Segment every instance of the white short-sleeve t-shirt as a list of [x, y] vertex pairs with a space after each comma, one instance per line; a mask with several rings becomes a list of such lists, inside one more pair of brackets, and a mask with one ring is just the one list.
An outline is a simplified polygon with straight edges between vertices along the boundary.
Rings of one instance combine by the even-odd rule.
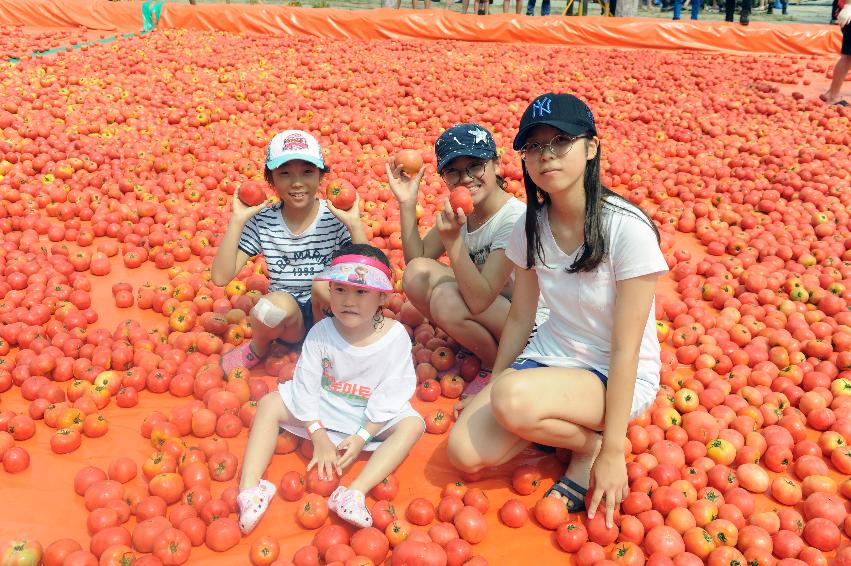
[[[521, 356], [550, 366], [591, 368], [608, 375], [611, 352], [617, 281], [654, 273], [666, 272], [668, 268], [653, 231], [637, 208], [622, 201], [604, 203], [603, 207], [604, 229], [607, 238], [608, 252], [594, 271], [571, 273], [566, 271], [575, 259], [579, 249], [568, 255], [559, 248], [552, 235], [546, 207], [539, 212], [539, 224], [544, 262], [536, 261], [534, 267], [542, 295], [551, 309], [549, 319], [539, 327]], [[637, 378], [658, 388], [661, 365], [660, 348], [655, 331], [655, 303], [649, 310], [640, 347]], [[507, 257], [521, 268], [526, 269], [525, 213], [516, 224], [506, 252]]]
[[[526, 210], [526, 204], [512, 196], [500, 209], [483, 224], [471, 232], [468, 229], [466, 224], [461, 227], [460, 233], [471, 260], [481, 270], [492, 252], [506, 249], [518, 219], [523, 216]], [[539, 302], [536, 317], [536, 324], [542, 323], [548, 317], [548, 310], [543, 297], [539, 297]], [[510, 277], [500, 294], [510, 300], [513, 294], [514, 280], [513, 270]]]

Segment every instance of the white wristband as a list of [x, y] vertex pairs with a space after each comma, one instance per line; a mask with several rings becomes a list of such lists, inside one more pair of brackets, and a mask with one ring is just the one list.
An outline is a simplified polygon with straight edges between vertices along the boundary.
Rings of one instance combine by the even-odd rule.
[[356, 435], [357, 435], [363, 439], [365, 443], [369, 443], [371, 441], [372, 437], [366, 429], [362, 427], [361, 427], [357, 430]]
[[320, 422], [322, 421], [317, 421], [308, 426], [307, 429], [308, 434], [312, 436], [317, 430], [324, 428], [324, 425]]

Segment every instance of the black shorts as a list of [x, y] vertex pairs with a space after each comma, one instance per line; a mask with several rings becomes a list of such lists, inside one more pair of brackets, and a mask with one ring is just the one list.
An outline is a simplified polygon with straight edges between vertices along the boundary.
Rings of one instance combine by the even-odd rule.
[[[296, 300], [303, 318], [303, 323], [305, 331], [305, 337], [314, 324], [315, 322], [312, 307], [312, 300], [309, 298], [304, 302]], [[304, 336], [300, 341], [292, 343], [287, 342], [279, 338], [274, 341], [277, 343], [286, 346], [291, 349], [296, 349], [300, 347], [304, 340]]]
[[851, 24], [842, 27], [842, 39], [841, 54], [851, 56]]

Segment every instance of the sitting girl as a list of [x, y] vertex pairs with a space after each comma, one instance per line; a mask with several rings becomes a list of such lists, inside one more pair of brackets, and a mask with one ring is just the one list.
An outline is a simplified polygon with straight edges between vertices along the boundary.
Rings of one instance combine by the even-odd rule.
[[274, 484], [261, 478], [274, 452], [280, 427], [314, 443], [313, 456], [307, 467], [308, 472], [316, 465], [320, 479], [341, 475], [363, 450], [376, 452], [348, 487], [339, 486], [328, 499], [329, 508], [345, 520], [359, 527], [371, 526], [372, 519], [365, 505], [365, 494], [397, 468], [424, 431], [424, 420], [408, 402], [416, 386], [410, 339], [402, 324], [384, 318], [381, 313], [387, 296], [393, 290], [389, 262], [380, 250], [366, 244], [350, 244], [334, 253], [330, 266], [315, 279], [329, 283], [331, 315], [316, 324], [306, 336], [293, 379], [281, 384], [278, 391], [267, 394], [259, 402], [245, 452], [239, 493], [240, 527], [246, 535], [253, 529], [265, 511], [276, 491]]
[[[473, 394], [487, 383], [507, 317], [513, 290], [513, 264], [505, 257], [505, 249], [514, 224], [525, 210], [525, 204], [504, 190], [505, 181], [499, 174], [497, 147], [489, 131], [478, 124], [458, 124], [444, 131], [435, 142], [437, 169], [450, 191], [465, 187], [471, 192], [474, 210], [468, 217], [459, 209], [454, 212], [446, 199], [444, 210], [438, 214], [435, 225], [423, 238], [418, 231], [416, 205], [423, 170], [413, 177], [407, 177], [399, 166], [387, 167], [390, 187], [399, 202], [403, 251], [407, 265], [404, 271], [403, 288], [411, 303], [452, 338], [479, 358], [485, 370], [465, 389], [465, 394]], [[547, 309], [541, 303], [536, 312], [537, 323], [546, 319]], [[449, 257], [450, 267], [436, 260], [444, 253]]]
[[[572, 513], [584, 511], [586, 491], [593, 490], [586, 510], [592, 519], [604, 497], [606, 525], [612, 527], [614, 510], [629, 491], [623, 447], [629, 421], [646, 411], [655, 401], [661, 366], [653, 306], [657, 279], [667, 268], [655, 225], [641, 210], [600, 184], [600, 144], [591, 110], [575, 96], [564, 94], [541, 95], [524, 112], [514, 146], [521, 154], [529, 204], [509, 239], [506, 255], [515, 265], [515, 291], [494, 367], [494, 379], [483, 391], [459, 404], [463, 412], [451, 432], [448, 446], [450, 462], [468, 474], [507, 462], [533, 442], [572, 450], [570, 466], [546, 495], [561, 499]], [[550, 317], [526, 345], [533, 325], [539, 289], [551, 309]]]

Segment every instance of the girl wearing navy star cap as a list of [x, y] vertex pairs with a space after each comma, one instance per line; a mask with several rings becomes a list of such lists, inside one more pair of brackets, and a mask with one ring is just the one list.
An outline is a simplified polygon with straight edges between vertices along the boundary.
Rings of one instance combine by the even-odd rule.
[[[471, 192], [474, 208], [468, 218], [461, 209], [451, 210], [448, 197], [444, 203], [444, 210], [437, 215], [436, 224], [424, 237], [420, 237], [417, 218], [418, 189], [425, 169], [412, 177], [407, 176], [398, 165], [389, 162], [387, 169], [390, 186], [400, 205], [403, 252], [407, 263], [402, 282], [408, 298], [416, 308], [462, 346], [477, 356], [485, 369], [465, 390], [466, 396], [476, 392], [488, 382], [505, 323], [513, 290], [512, 263], [505, 257], [505, 248], [514, 224], [525, 209], [525, 204], [504, 190], [505, 182], [499, 174], [497, 148], [490, 131], [478, 124], [458, 124], [444, 131], [436, 141], [437, 170], [451, 191], [464, 186]], [[449, 257], [450, 267], [436, 260], [445, 253]], [[546, 318], [543, 307], [538, 318]]]

